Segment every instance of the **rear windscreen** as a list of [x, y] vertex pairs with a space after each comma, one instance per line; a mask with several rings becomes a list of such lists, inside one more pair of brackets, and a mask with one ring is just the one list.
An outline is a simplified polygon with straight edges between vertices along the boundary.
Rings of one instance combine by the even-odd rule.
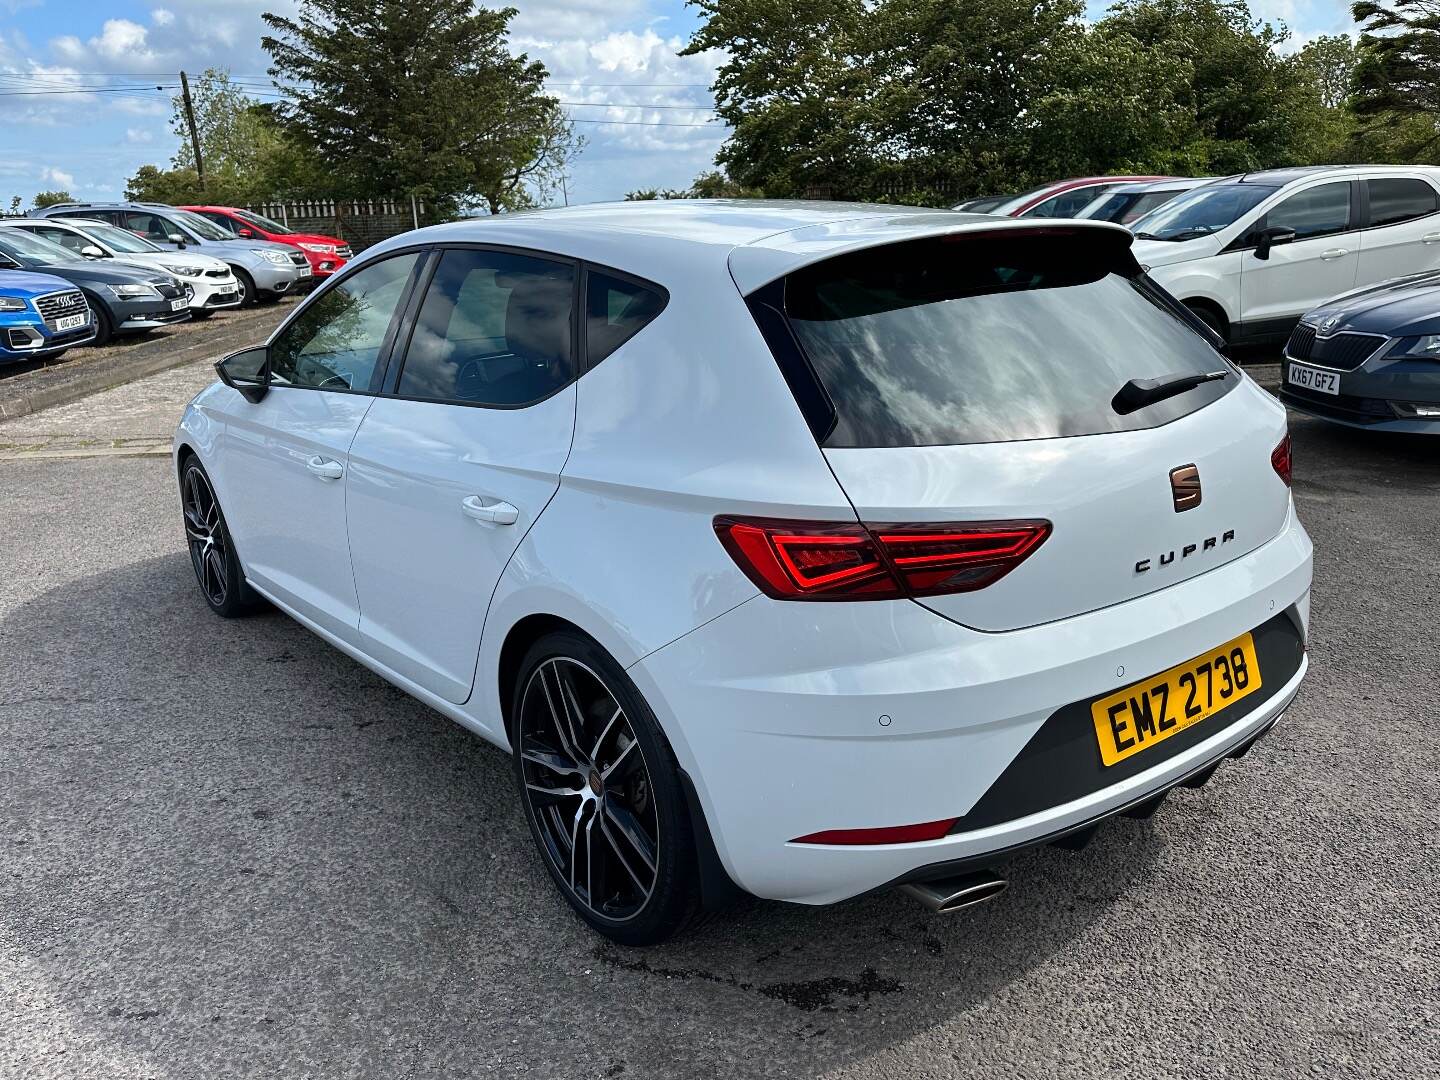
[[1036, 230], [930, 238], [847, 254], [798, 271], [783, 281], [783, 313], [833, 413], [820, 437], [826, 447], [891, 447], [993, 442], [1086, 435], [1154, 427], [1199, 409], [1237, 385], [1236, 377], [1211, 382], [1122, 416], [1111, 403], [1126, 381], [1225, 370], [1228, 363], [1167, 305], [1128, 254], [1128, 236], [1107, 230]]

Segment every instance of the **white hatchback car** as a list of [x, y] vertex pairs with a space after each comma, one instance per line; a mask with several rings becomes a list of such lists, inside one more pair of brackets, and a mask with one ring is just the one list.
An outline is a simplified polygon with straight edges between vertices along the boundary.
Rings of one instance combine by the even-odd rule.
[[201, 254], [164, 249], [133, 233], [103, 221], [79, 218], [14, 218], [0, 220], [0, 225], [20, 229], [58, 244], [88, 258], [108, 259], [172, 273], [190, 286], [193, 292], [188, 310], [193, 318], [205, 318], [217, 310], [239, 307], [241, 302], [240, 290], [231, 268], [223, 261]]
[[1341, 293], [1394, 278], [1440, 269], [1440, 168], [1417, 166], [1333, 166], [1264, 171], [1230, 177], [1182, 194], [1129, 225], [1137, 237], [1134, 254], [1151, 276], [1226, 340], [1241, 343], [1284, 340], [1304, 312]]
[[1312, 547], [1293, 510], [1285, 409], [1213, 349], [1184, 309], [1142, 277], [1122, 227], [832, 204], [682, 201], [574, 208], [422, 228], [371, 248], [299, 306], [264, 346], [231, 355], [186, 410], [173, 445], [192, 562], [209, 606], [228, 617], [264, 598], [399, 687], [513, 754], [518, 790], [543, 861], [566, 900], [599, 932], [631, 944], [660, 941], [730, 890], [815, 905], [900, 885], [934, 909], [955, 909], [1005, 887], [995, 867], [1017, 849], [1050, 841], [1076, 847], [1108, 816], [1150, 814], [1173, 786], [1201, 784], [1224, 758], [1240, 756], [1288, 706], [1304, 675]]

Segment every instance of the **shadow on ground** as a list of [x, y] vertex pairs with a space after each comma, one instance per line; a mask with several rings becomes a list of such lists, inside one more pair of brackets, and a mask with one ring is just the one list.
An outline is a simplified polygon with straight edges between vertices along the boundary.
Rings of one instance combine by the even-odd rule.
[[205, 611], [181, 553], [82, 579], [17, 609], [0, 628], [0, 641], [51, 643], [38, 672], [10, 669], [0, 680], [0, 931], [27, 959], [29, 992], [63, 1011], [66, 1039], [149, 1076], [195, 1075], [242, 1060], [247, 1071], [400, 1074], [407, 1060], [509, 1076], [523, 1062], [534, 1076], [687, 1075], [686, 1061], [746, 1062], [746, 1075], [813, 1075], [973, 1008], [1067, 943], [1146, 871], [1161, 842], [1147, 824], [1119, 821], [1080, 856], [1045, 849], [1015, 861], [1016, 888], [996, 902], [961, 916], [935, 917], [896, 892], [822, 910], [753, 901], [669, 946], [637, 952], [604, 945], [562, 907], [530, 846], [505, 755], [413, 701], [277, 613], [226, 623]]

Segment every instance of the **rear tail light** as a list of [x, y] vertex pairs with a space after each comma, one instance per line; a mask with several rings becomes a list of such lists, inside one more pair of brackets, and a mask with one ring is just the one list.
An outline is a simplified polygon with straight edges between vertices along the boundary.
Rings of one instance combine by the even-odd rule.
[[1272, 453], [1271, 462], [1275, 471], [1287, 486], [1292, 486], [1292, 439], [1288, 432]]
[[994, 583], [1025, 560], [1051, 533], [1049, 521], [1012, 521], [922, 525], [834, 523], [720, 517], [714, 521], [718, 537], [737, 564], [764, 593], [778, 600], [862, 600], [925, 596], [978, 590]]

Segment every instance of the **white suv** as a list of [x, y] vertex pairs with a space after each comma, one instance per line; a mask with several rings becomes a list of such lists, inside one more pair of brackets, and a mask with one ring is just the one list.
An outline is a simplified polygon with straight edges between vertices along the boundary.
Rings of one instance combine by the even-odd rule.
[[1440, 268], [1440, 169], [1415, 166], [1339, 166], [1265, 171], [1234, 176], [1183, 194], [1134, 222], [1134, 254], [1150, 275], [1225, 339], [1240, 343], [1284, 339], [1302, 314], [1327, 299], [1357, 287]]

